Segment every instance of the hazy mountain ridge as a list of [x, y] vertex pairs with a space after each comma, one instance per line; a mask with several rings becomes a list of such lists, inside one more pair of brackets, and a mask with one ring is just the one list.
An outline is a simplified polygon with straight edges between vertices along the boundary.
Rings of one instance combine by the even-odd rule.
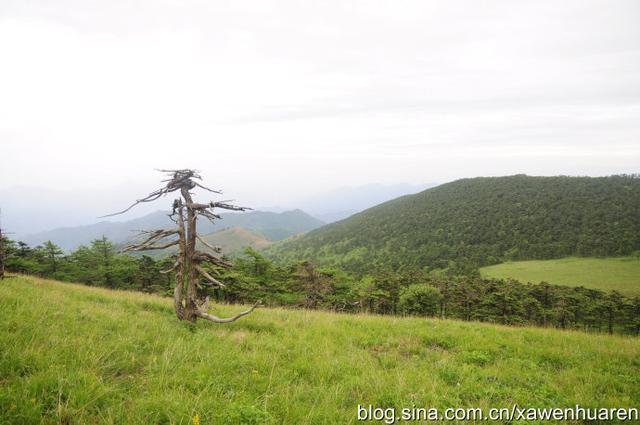
[[[100, 188], [98, 197], [95, 188], [69, 190], [63, 189], [57, 190], [40, 187], [13, 186], [0, 189], [0, 207], [3, 228], [9, 229], [20, 240], [42, 233], [63, 228], [97, 225], [95, 218], [113, 210], [115, 205], [127, 205], [135, 197], [147, 190], [144, 184], [136, 183], [132, 190], [131, 184]], [[285, 202], [283, 206], [264, 206], [256, 208], [257, 211], [266, 211], [280, 213], [297, 209], [301, 209], [324, 223], [329, 223], [343, 219], [358, 212], [402, 195], [416, 193], [434, 184], [412, 184], [404, 183], [390, 184], [372, 183], [367, 185], [343, 187]], [[114, 218], [113, 221], [130, 221], [156, 212], [152, 204], [140, 204], [134, 210]]]
[[415, 184], [402, 183], [387, 185], [375, 183], [353, 187], [343, 187], [329, 191], [298, 201], [297, 206], [317, 218], [325, 222], [330, 223], [344, 219], [354, 214], [382, 203], [408, 194], [414, 194], [434, 186], [434, 183]]
[[[123, 190], [141, 187], [139, 192], [144, 193], [144, 186], [137, 183], [131, 183], [125, 188], [121, 185], [103, 188], [53, 189], [43, 187], [13, 186], [0, 189], [0, 207], [2, 211], [2, 224], [19, 238], [64, 227], [76, 227], [97, 224], [95, 218], [114, 211], [114, 205], [128, 205], [134, 195], [127, 195]], [[133, 211], [118, 217], [114, 217], [114, 221], [128, 221], [152, 213], [158, 208], [148, 204], [141, 204]]]
[[[168, 212], [162, 211], [158, 211], [136, 219], [122, 222], [103, 221], [99, 223], [81, 226], [60, 228], [31, 235], [21, 238], [25, 242], [31, 245], [37, 245], [50, 240], [66, 250], [74, 249], [104, 235], [115, 243], [120, 244], [135, 238], [137, 230], [147, 230], [175, 226], [168, 216]], [[221, 214], [222, 219], [212, 223], [207, 220], [198, 220], [199, 234], [205, 235], [229, 228], [240, 227], [264, 234], [265, 239], [274, 241], [284, 239], [290, 236], [317, 228], [324, 223], [300, 210], [293, 210], [278, 213], [259, 211], [253, 211], [241, 213], [231, 213]]]

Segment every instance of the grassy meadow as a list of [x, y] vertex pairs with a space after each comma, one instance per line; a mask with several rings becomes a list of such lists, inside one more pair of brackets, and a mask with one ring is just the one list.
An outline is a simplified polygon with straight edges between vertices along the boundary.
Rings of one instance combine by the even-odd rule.
[[[624, 407], [640, 405], [640, 340], [636, 338], [533, 328], [517, 328], [446, 320], [334, 314], [326, 312], [263, 308], [232, 324], [220, 325], [200, 321], [194, 326], [180, 322], [173, 314], [171, 300], [146, 294], [108, 290], [21, 276], [0, 282], [0, 424], [81, 424], [116, 423], [139, 424], [247, 423], [330, 424], [356, 422], [356, 407], [359, 403], [388, 407], [510, 407], [512, 403], [529, 407]], [[214, 311], [227, 314], [239, 310], [241, 306], [213, 306]]]
[[632, 296], [640, 295], [640, 259], [631, 257], [593, 258], [570, 257], [561, 259], [508, 262], [481, 268], [480, 272], [483, 277], [504, 279], [511, 278], [524, 282], [538, 283], [544, 281], [552, 284], [572, 286], [580, 286], [608, 291], [615, 290], [625, 295]]

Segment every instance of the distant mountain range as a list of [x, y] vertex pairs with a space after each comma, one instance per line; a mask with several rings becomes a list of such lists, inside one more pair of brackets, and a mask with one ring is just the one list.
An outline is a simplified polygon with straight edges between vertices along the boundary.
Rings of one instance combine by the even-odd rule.
[[[3, 228], [10, 230], [18, 239], [22, 239], [25, 235], [33, 234], [71, 225], [77, 226], [96, 223], [96, 217], [106, 214], [114, 210], [114, 206], [129, 205], [130, 201], [135, 198], [130, 195], [118, 192], [122, 186], [94, 189], [61, 190], [34, 187], [16, 186], [0, 189], [0, 204]], [[145, 204], [137, 206], [135, 211], [115, 219], [122, 221], [130, 219], [154, 212], [159, 207], [149, 204]], [[138, 187], [134, 182], [126, 190], [134, 191]], [[145, 193], [146, 188], [142, 186], [139, 193]]]
[[[96, 218], [114, 210], [114, 206], [128, 205], [135, 198], [133, 194], [146, 193], [148, 187], [142, 182], [132, 182], [124, 186], [120, 185], [106, 188], [90, 188], [70, 190], [56, 190], [43, 188], [16, 186], [0, 189], [1, 224], [5, 230], [12, 232], [16, 239], [22, 240], [53, 229], [72, 226], [77, 227], [96, 224]], [[326, 223], [337, 221], [378, 204], [403, 195], [416, 193], [434, 185], [430, 184], [401, 184], [385, 185], [377, 183], [354, 187], [346, 187], [290, 201], [283, 206], [273, 206], [256, 208], [261, 211], [283, 212], [296, 209], [300, 209]], [[141, 215], [154, 213], [156, 207], [151, 204], [139, 204], [135, 209], [121, 216], [114, 217], [114, 221], [132, 221]], [[111, 225], [100, 224], [106, 228]]]
[[[158, 211], [136, 219], [122, 222], [105, 221], [94, 224], [81, 226], [60, 228], [25, 236], [20, 239], [32, 246], [38, 245], [50, 240], [65, 250], [72, 250], [83, 244], [88, 244], [91, 240], [105, 236], [115, 243], [120, 244], [135, 238], [137, 230], [146, 230], [169, 227], [176, 225], [168, 217], [168, 212], [162, 211]], [[236, 228], [235, 234], [239, 236], [240, 228], [253, 232], [268, 241], [276, 241], [320, 227], [324, 223], [301, 210], [293, 210], [280, 213], [257, 211], [221, 214], [222, 218], [214, 223], [202, 219], [198, 221], [199, 234], [205, 235], [229, 228]], [[254, 240], [255, 246], [264, 246], [263, 242]], [[225, 235], [228, 241], [230, 235]]]
[[636, 176], [586, 177], [537, 177], [518, 175], [503, 177], [486, 177], [460, 180], [438, 186], [413, 195], [403, 196], [364, 211], [339, 222], [331, 224], [268, 248], [267, 254], [282, 261], [311, 260], [322, 265], [336, 265], [361, 273], [368, 273], [378, 269], [389, 270], [462, 267], [470, 269], [507, 260], [544, 259], [573, 255], [588, 256], [607, 256], [626, 255], [640, 249], [640, 178]]

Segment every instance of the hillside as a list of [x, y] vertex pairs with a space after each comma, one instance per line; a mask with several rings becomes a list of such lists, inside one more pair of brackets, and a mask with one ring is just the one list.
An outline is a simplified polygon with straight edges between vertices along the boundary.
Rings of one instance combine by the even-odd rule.
[[[72, 250], [93, 240], [105, 236], [116, 244], [121, 244], [135, 237], [135, 230], [147, 230], [174, 226], [174, 223], [170, 221], [165, 211], [158, 211], [133, 220], [119, 222], [105, 221], [90, 225], [60, 228], [23, 237], [23, 241], [33, 246], [43, 243], [49, 239], [65, 250]], [[200, 220], [198, 224], [200, 233], [206, 234], [233, 227], [240, 227], [261, 233], [266, 238], [273, 241], [284, 239], [293, 235], [311, 230], [320, 226], [324, 223], [300, 210], [292, 210], [279, 213], [256, 211], [220, 214], [222, 219], [212, 223], [207, 220]]]
[[[221, 253], [228, 256], [232, 256], [237, 254], [245, 248], [250, 247], [257, 250], [263, 249], [271, 245], [273, 242], [267, 239], [261, 234], [256, 231], [254, 231], [240, 227], [233, 227], [208, 234], [201, 237], [210, 245], [221, 248]], [[162, 258], [172, 253], [177, 252], [177, 247], [173, 247], [168, 249], [148, 251], [143, 254], [156, 258]], [[209, 251], [211, 250], [199, 241], [196, 241], [199, 250]], [[137, 257], [142, 254], [136, 254]]]
[[[213, 246], [219, 246], [222, 250], [222, 254], [232, 254], [237, 252], [246, 247], [250, 247], [256, 249], [262, 249], [272, 244], [272, 242], [257, 232], [239, 227], [234, 227], [232, 228], [223, 230], [203, 236], [203, 239], [209, 244]], [[202, 249], [207, 248], [202, 246], [198, 249]]]
[[[455, 321], [359, 315], [344, 315], [304, 310], [261, 309], [239, 321], [225, 326], [199, 322], [193, 328], [175, 319], [170, 299], [123, 291], [113, 291], [27, 277], [13, 277], [1, 283], [0, 296], [0, 423], [24, 424], [169, 423], [192, 423], [197, 414], [201, 424], [292, 423], [355, 423], [358, 404], [386, 407], [454, 407], [509, 408], [514, 404], [525, 407], [627, 407], [640, 405], [640, 345], [637, 338], [587, 334], [578, 332], [508, 327]], [[226, 313], [240, 310], [240, 306], [214, 306], [214, 310]]]
[[517, 175], [506, 177], [488, 177], [458, 180], [412, 195], [401, 197], [362, 212], [342, 221], [320, 228], [292, 241], [278, 244], [269, 249], [269, 255], [282, 260], [310, 259], [320, 264], [333, 264], [364, 273], [376, 269], [465, 267], [469, 268], [511, 260], [559, 258], [572, 255], [587, 256], [627, 255], [640, 248], [640, 177], [616, 176], [599, 178], [583, 177], [536, 177]]
[[514, 279], [524, 282], [538, 283], [543, 281], [556, 285], [579, 286], [607, 291], [614, 290], [629, 296], [640, 296], [640, 258], [630, 257], [602, 258], [578, 258], [572, 257], [560, 259], [508, 262], [481, 268], [480, 273], [484, 278]]

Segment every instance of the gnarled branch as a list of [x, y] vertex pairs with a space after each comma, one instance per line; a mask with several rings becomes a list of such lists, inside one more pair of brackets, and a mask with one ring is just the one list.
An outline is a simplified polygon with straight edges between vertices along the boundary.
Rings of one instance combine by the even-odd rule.
[[124, 210], [114, 213], [99, 217], [100, 218], [109, 217], [125, 213], [140, 203], [152, 202], [169, 193], [185, 187], [191, 189], [196, 186], [197, 183], [192, 181], [191, 178], [195, 178], [202, 179], [195, 170], [184, 169], [182, 170], [158, 170], [172, 175], [172, 177], [164, 181], [168, 181], [167, 185], [153, 192], [147, 196], [136, 201]]
[[228, 203], [229, 201], [212, 201], [206, 204], [200, 203], [188, 203], [186, 206], [189, 208], [200, 211], [202, 210], [218, 208], [237, 211], [246, 211], [252, 208], [233, 205]]
[[205, 217], [211, 221], [212, 223], [217, 219], [221, 219], [221, 216], [218, 215], [211, 212], [212, 211], [204, 210], [197, 210], [199, 211], [195, 211], [195, 214], [204, 216]]
[[195, 251], [192, 257], [193, 260], [203, 262], [210, 262], [216, 265], [223, 267], [228, 268], [232, 267], [232, 264], [217, 257], [209, 253], [204, 252], [200, 251]]
[[257, 301], [251, 308], [245, 311], [239, 313], [231, 317], [227, 318], [221, 318], [211, 314], [205, 312], [199, 309], [195, 311], [196, 316], [217, 323], [229, 323], [249, 314], [258, 307], [262, 305], [260, 301]]
[[208, 248], [212, 250], [213, 252], [220, 253], [222, 252], [221, 248], [216, 246], [211, 245], [198, 235], [196, 235], [196, 238], [204, 245]]
[[170, 268], [165, 270], [162, 270], [158, 273], [165, 274], [169, 273], [171, 272], [177, 268], [179, 264], [179, 260], [176, 260], [174, 264]]
[[147, 231], [140, 231], [141, 234], [147, 234], [148, 236], [145, 240], [128, 246], [122, 249], [123, 252], [138, 251], [154, 249], [162, 249], [175, 244], [172, 240], [169, 245], [166, 245], [159, 247], [152, 245], [165, 238], [179, 233], [177, 229], [159, 229], [161, 230]]
[[200, 266], [196, 265], [194, 265], [196, 270], [205, 278], [212, 284], [222, 288], [225, 288], [223, 287], [227, 286], [220, 282], [208, 273], [205, 269]]
[[208, 191], [213, 193], [222, 194], [222, 192], [218, 190], [214, 190], [204, 186], [196, 182], [194, 182], [196, 186], [197, 186]]
[[125, 247], [122, 251], [124, 252], [139, 251], [156, 250], [161, 249], [165, 249], [179, 244], [179, 240], [174, 240], [162, 245], [155, 245], [151, 242], [143, 244], [132, 245]]
[[230, 210], [239, 211], [243, 211], [252, 210], [252, 208], [247, 207], [237, 206], [223, 202], [212, 202], [209, 204], [211, 208], [220, 208]]

